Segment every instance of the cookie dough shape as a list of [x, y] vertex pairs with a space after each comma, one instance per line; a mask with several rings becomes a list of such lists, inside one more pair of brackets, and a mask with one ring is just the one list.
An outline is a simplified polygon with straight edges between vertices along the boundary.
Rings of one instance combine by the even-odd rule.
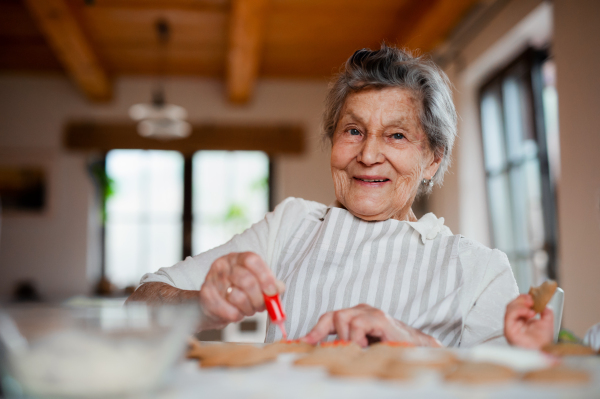
[[444, 370], [459, 363], [457, 356], [452, 352], [443, 348], [416, 348], [412, 349], [409, 349], [403, 352], [400, 361], [414, 368]]
[[194, 339], [189, 342], [190, 346], [185, 356], [189, 359], [196, 359], [200, 360], [204, 358], [218, 353], [223, 350], [222, 348], [222, 344], [202, 344], [198, 341]]
[[591, 347], [575, 343], [567, 342], [553, 344], [545, 345], [542, 349], [542, 351], [557, 356], [584, 356], [595, 355], [596, 353]]
[[405, 381], [412, 380], [415, 376], [417, 371], [416, 368], [406, 363], [399, 361], [391, 361], [386, 367], [379, 372], [378, 377], [386, 380]]
[[510, 368], [497, 364], [482, 362], [462, 362], [445, 373], [444, 377], [445, 381], [450, 382], [474, 385], [496, 383], [503, 383], [513, 380], [516, 376], [516, 372]]
[[350, 344], [349, 345], [339, 346], [334, 346], [318, 347], [308, 354], [296, 360], [294, 364], [298, 366], [324, 366], [328, 368], [333, 366], [337, 363], [347, 362], [360, 355], [362, 350], [357, 344]]
[[546, 306], [553, 296], [555, 292], [558, 284], [554, 281], [546, 281], [538, 287], [530, 287], [529, 294], [533, 297], [534, 303], [533, 308], [536, 313], [542, 313]]
[[414, 347], [414, 345], [410, 346], [406, 345], [395, 345], [395, 343], [377, 343], [371, 345], [367, 348], [366, 353], [374, 356], [382, 356], [391, 359], [396, 359], [400, 358], [405, 351], [409, 350]]
[[591, 380], [589, 373], [583, 370], [580, 370], [569, 368], [563, 366], [554, 367], [545, 369], [532, 371], [527, 373], [523, 376], [523, 380], [534, 383], [551, 384], [582, 384], [589, 383]]
[[332, 363], [328, 368], [330, 375], [342, 377], [367, 378], [374, 378], [383, 372], [391, 360], [386, 356], [380, 356], [372, 353], [365, 352], [347, 361]]
[[218, 349], [213, 350], [207, 355], [200, 360], [200, 367], [204, 368], [221, 367], [248, 367], [276, 360], [278, 354], [250, 345], [223, 344], [221, 345], [215, 345]]
[[301, 342], [295, 342], [281, 341], [270, 344], [264, 345], [264, 350], [273, 352], [277, 354], [288, 353], [308, 353], [314, 350], [315, 346], [307, 343]]

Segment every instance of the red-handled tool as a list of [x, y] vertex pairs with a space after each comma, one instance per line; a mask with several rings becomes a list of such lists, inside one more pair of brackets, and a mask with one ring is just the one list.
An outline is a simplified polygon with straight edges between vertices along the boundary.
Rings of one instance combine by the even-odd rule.
[[287, 340], [287, 335], [284, 324], [286, 317], [285, 313], [282, 307], [279, 294], [272, 296], [268, 296], [263, 293], [266, 309], [272, 322], [278, 326], [281, 331], [283, 336], [283, 340]]

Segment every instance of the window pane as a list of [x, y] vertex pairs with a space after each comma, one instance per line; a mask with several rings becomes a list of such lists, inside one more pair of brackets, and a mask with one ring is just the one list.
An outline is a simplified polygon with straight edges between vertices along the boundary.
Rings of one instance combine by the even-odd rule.
[[556, 82], [556, 68], [553, 60], [547, 60], [542, 66], [543, 86], [542, 98], [544, 113], [544, 119], [546, 130], [546, 134], [547, 148], [550, 167], [550, 171], [553, 188], [557, 184], [560, 174], [560, 148], [559, 144], [558, 97], [555, 84]]
[[115, 193], [107, 200], [106, 243], [106, 274], [111, 281], [120, 286], [124, 286], [138, 283], [141, 276], [146, 273], [156, 271], [158, 268], [174, 264], [181, 259], [182, 237], [183, 183], [183, 156], [176, 151], [115, 150], [108, 153], [106, 160], [106, 170], [109, 177], [114, 181]]
[[504, 141], [503, 136], [503, 126], [501, 106], [499, 99], [495, 94], [488, 92], [483, 96], [481, 104], [481, 112], [484, 152], [485, 166], [487, 171], [497, 173], [506, 167], [506, 158]]
[[[503, 101], [508, 159], [513, 163], [521, 161], [525, 156], [525, 149], [535, 157], [537, 150], [537, 146], [533, 140], [533, 135], [527, 123], [526, 113], [529, 112], [528, 102], [524, 100], [523, 83], [520, 79], [513, 77], [509, 77], [504, 82], [502, 86], [503, 92]], [[527, 147], [524, 143], [527, 142]]]
[[198, 151], [193, 158], [193, 252], [197, 254], [227, 242], [234, 235], [243, 231], [263, 218], [268, 209], [268, 197], [269, 159], [265, 153], [254, 151]]
[[499, 249], [508, 253], [514, 251], [512, 215], [509, 180], [507, 175], [504, 173], [496, 176], [492, 176], [488, 178], [488, 193], [490, 208], [492, 226], [495, 246]]

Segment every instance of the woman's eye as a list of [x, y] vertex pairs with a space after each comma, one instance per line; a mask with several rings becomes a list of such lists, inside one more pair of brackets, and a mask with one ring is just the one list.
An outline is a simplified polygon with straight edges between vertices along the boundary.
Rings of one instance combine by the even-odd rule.
[[356, 129], [350, 129], [349, 132], [352, 135], [360, 135], [360, 131]]
[[392, 135], [392, 138], [399, 140], [404, 138], [405, 136], [403, 134], [399, 133], [396, 133]]

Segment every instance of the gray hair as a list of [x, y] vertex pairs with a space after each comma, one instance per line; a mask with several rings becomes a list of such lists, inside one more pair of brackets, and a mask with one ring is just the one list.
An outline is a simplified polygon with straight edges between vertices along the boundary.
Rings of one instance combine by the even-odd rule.
[[[436, 157], [443, 157], [440, 166], [432, 180], [436, 184], [441, 185], [445, 174], [451, 162], [450, 156], [457, 132], [457, 114], [453, 103], [449, 79], [443, 71], [431, 60], [420, 56], [413, 56], [409, 51], [382, 44], [381, 49], [376, 51], [365, 49], [356, 51], [346, 62], [342, 70], [333, 81], [325, 101], [325, 110], [323, 119], [324, 139], [332, 141], [343, 106], [348, 95], [369, 88], [377, 88], [396, 87], [410, 90], [421, 102], [420, 123], [428, 138], [429, 145]], [[432, 188], [428, 185], [419, 184], [419, 194], [429, 193]]]

